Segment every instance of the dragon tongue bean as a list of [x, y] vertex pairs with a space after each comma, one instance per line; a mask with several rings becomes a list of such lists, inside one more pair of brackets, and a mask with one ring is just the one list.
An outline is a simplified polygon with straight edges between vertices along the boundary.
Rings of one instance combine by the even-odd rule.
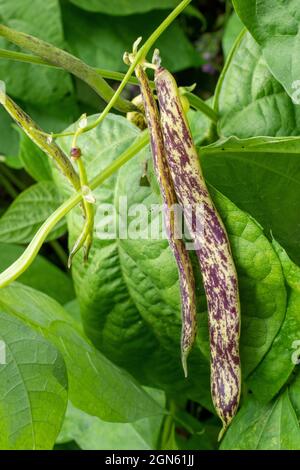
[[137, 66], [136, 71], [136, 75], [139, 81], [143, 98], [147, 121], [151, 136], [151, 145], [155, 171], [159, 183], [164, 205], [164, 215], [166, 230], [168, 237], [169, 243], [177, 263], [179, 276], [182, 304], [182, 316], [183, 320], [181, 345], [182, 361], [185, 376], [187, 376], [187, 358], [195, 339], [196, 333], [196, 316], [195, 293], [195, 285], [192, 265], [184, 243], [181, 238], [177, 236], [174, 210], [176, 209], [177, 200], [172, 180], [166, 159], [162, 133], [157, 106], [154, 97], [150, 88], [148, 78], [142, 66]]
[[222, 435], [235, 414], [239, 403], [241, 379], [239, 351], [240, 319], [240, 308], [237, 275], [227, 234], [221, 219], [212, 201], [202, 173], [197, 153], [182, 106], [177, 85], [172, 75], [164, 67], [158, 66], [155, 73], [155, 80], [161, 116], [161, 124], [166, 155], [177, 198], [183, 209], [186, 224], [193, 240], [201, 269], [208, 307], [211, 360], [211, 390], [213, 402], [217, 412], [223, 423]]

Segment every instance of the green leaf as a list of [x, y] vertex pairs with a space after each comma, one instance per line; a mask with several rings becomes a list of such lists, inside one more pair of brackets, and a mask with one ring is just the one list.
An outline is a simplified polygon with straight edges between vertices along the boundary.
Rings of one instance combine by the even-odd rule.
[[234, 419], [223, 440], [221, 446], [221, 450], [300, 450], [300, 429], [298, 419], [289, 397], [288, 389], [279, 398], [266, 405], [260, 403], [254, 399], [249, 399], [240, 410]]
[[47, 132], [59, 132], [77, 119], [80, 114], [79, 107], [76, 101], [76, 96], [74, 95], [64, 97], [59, 103], [50, 103], [46, 106], [35, 104], [26, 104], [24, 108], [36, 123], [37, 122], [42, 129]]
[[[43, 181], [28, 188], [19, 195], [0, 219], [0, 242], [11, 243], [25, 243], [30, 242], [40, 226], [62, 202], [54, 183], [47, 181]], [[64, 219], [63, 219], [50, 234], [48, 240], [56, 239], [64, 233], [66, 228]]]
[[[192, 109], [190, 109], [187, 114], [189, 122], [191, 133], [192, 131], [193, 138], [195, 145], [200, 145], [207, 134], [209, 130], [211, 123], [210, 119], [209, 119], [200, 111], [195, 111]], [[211, 100], [208, 100], [208, 104], [211, 105]]]
[[14, 156], [18, 154], [18, 146], [19, 136], [13, 126], [13, 121], [3, 108], [1, 105], [0, 110], [0, 133], [1, 137], [0, 144], [0, 154], [7, 156]]
[[232, 47], [234, 44], [236, 39], [242, 30], [243, 29], [243, 25], [239, 18], [235, 12], [233, 12], [229, 18], [229, 19], [226, 24], [222, 40], [222, 45], [225, 58], [227, 58], [228, 57]]
[[4, 311], [21, 319], [40, 332], [57, 347], [64, 359], [68, 373], [69, 387], [69, 398], [75, 406], [83, 411], [106, 421], [119, 422], [131, 422], [149, 416], [160, 415], [163, 411], [149, 395], [124, 371], [113, 364], [92, 346], [68, 313], [54, 300], [41, 293], [23, 285], [15, 283], [11, 286], [0, 290], [0, 308]]
[[[143, 15], [134, 15], [126, 17], [112, 17], [100, 14], [84, 12], [69, 6], [63, 9], [63, 14], [66, 38], [73, 53], [91, 65], [114, 70], [127, 71], [128, 67], [123, 62], [124, 51], [130, 51], [135, 40], [142, 35], [145, 41], [165, 17], [164, 13], [154, 12]], [[164, 65], [173, 71], [178, 71], [187, 68], [201, 65], [201, 59], [177, 22], [175, 20], [154, 46], [159, 48], [164, 61]]]
[[[298, 242], [300, 235], [300, 227], [298, 217], [298, 211], [300, 196], [300, 138], [257, 138], [241, 140], [233, 137], [228, 139], [223, 139], [208, 147], [204, 148], [200, 151], [201, 159], [206, 179], [236, 204], [241, 209], [251, 214], [264, 228], [268, 235], [271, 229], [274, 237], [287, 251], [294, 261], [299, 262], [300, 256]], [[284, 224], [282, 218], [284, 213]]]
[[[255, 395], [259, 400], [267, 403], [274, 397], [287, 381], [295, 368], [296, 363], [293, 357], [295, 350], [295, 346], [300, 338], [300, 268], [293, 263], [288, 257], [286, 253], [278, 243], [273, 240], [273, 245], [281, 261], [287, 284], [290, 288], [287, 309], [285, 319], [278, 334], [275, 339], [270, 350], [266, 356], [250, 378], [248, 385]], [[297, 346], [299, 350], [300, 342]]]
[[[140, 382], [166, 390], [171, 394], [181, 391], [185, 393], [189, 390], [208, 407], [211, 407], [209, 383], [209, 366], [208, 361], [199, 350], [195, 351], [194, 365], [196, 373], [191, 373], [188, 381], [184, 380], [180, 359], [180, 326], [178, 298], [178, 286], [174, 286], [173, 290], [177, 296], [174, 301], [176, 313], [176, 322], [173, 326], [174, 318], [173, 310], [165, 326], [170, 329], [168, 342], [172, 347], [165, 348], [157, 334], [156, 329], [141, 314], [130, 295], [120, 255], [119, 241], [115, 239], [104, 240], [97, 236], [97, 232], [103, 218], [100, 211], [95, 220], [96, 231], [88, 263], [83, 264], [80, 253], [73, 260], [72, 273], [81, 310], [85, 331], [99, 349], [115, 363], [129, 370]], [[101, 125], [88, 134], [81, 135], [81, 148], [83, 149], [89, 178], [95, 176], [127, 148], [140, 132], [122, 116], [109, 115]], [[94, 191], [98, 203], [113, 203], [117, 196], [115, 192], [116, 175], [113, 175], [108, 181]], [[144, 170], [144, 161], [151, 158], [148, 149], [141, 153], [141, 158], [133, 163], [135, 178], [131, 181], [133, 194], [139, 191], [138, 183]], [[67, 217], [70, 237], [69, 245], [72, 245], [79, 233], [81, 225], [81, 214], [78, 208]], [[69, 148], [71, 141], [69, 137], [58, 139], [63, 149]], [[56, 171], [57, 185], [61, 188], [62, 178]], [[166, 260], [171, 259], [171, 271], [173, 270], [172, 255], [166, 253]], [[160, 306], [156, 307], [158, 316]], [[90, 121], [96, 118], [92, 115]]]
[[64, 361], [55, 347], [21, 321], [0, 310], [0, 339], [4, 343], [6, 355], [4, 363], [0, 364], [0, 449], [5, 450], [27, 450], [52, 449], [62, 424], [67, 404], [67, 376]]
[[289, 393], [292, 404], [294, 408], [299, 421], [300, 423], [300, 378], [299, 369], [297, 374], [294, 380], [291, 384], [289, 388]]
[[[160, 202], [151, 165], [151, 158], [148, 148], [121, 169], [116, 183], [116, 175], [94, 191], [97, 203], [95, 238], [88, 264], [83, 265], [81, 255], [75, 256], [72, 273], [81, 309], [85, 330], [96, 346], [114, 362], [126, 368], [143, 383], [164, 389], [170, 394], [188, 396], [210, 408], [210, 402], [207, 320], [205, 300], [200, 273], [196, 271], [199, 320], [199, 340], [190, 358], [189, 365], [189, 378], [184, 380], [180, 360], [180, 332], [181, 328], [180, 303], [177, 268], [166, 240], [142, 240], [118, 239], [104, 240], [100, 237], [99, 232], [103, 217], [100, 208], [101, 203], [113, 203], [119, 209], [120, 197], [125, 196], [129, 207], [136, 203], [145, 203], [150, 213], [150, 206]], [[224, 219], [231, 239], [240, 279], [243, 320], [242, 347], [243, 371], [246, 376], [256, 367], [270, 347], [283, 321], [286, 305], [286, 293], [280, 263], [271, 245], [251, 217], [241, 211], [223, 196], [213, 192], [215, 200]], [[138, 131], [122, 117], [109, 115], [100, 127], [81, 137], [81, 146], [85, 156], [89, 179], [99, 172], [122, 152], [136, 136]], [[68, 222], [71, 246], [80, 230], [81, 216], [78, 208], [69, 215]], [[142, 187], [138, 184], [145, 170], [145, 161], [149, 161], [148, 170], [151, 187]], [[63, 150], [70, 147], [70, 137], [59, 139]], [[61, 187], [61, 177], [57, 184]]]
[[[75, 441], [81, 449], [86, 450], [150, 450], [156, 448], [162, 421], [162, 416], [146, 418], [132, 423], [110, 423], [103, 421], [96, 417], [87, 414], [77, 409], [69, 402], [68, 408], [64, 423], [60, 434], [56, 443], [63, 443], [71, 441]], [[164, 395], [161, 391], [153, 389], [146, 390], [159, 404], [163, 409], [164, 405]]]
[[21, 135], [19, 151], [19, 158], [28, 174], [37, 181], [48, 181], [52, 179], [52, 174], [48, 156], [33, 143], [26, 134], [22, 133]]
[[74, 4], [79, 7], [85, 10], [93, 12], [99, 12], [104, 13], [110, 15], [128, 15], [136, 13], [144, 13], [154, 9], [171, 9], [178, 5], [181, 2], [178, 0], [149, 0], [145, 1], [137, 0], [130, 0], [130, 2], [127, 0], [69, 0]]
[[[299, 5], [297, 0], [291, 0], [287, 2], [283, 0], [262, 0], [258, 1], [240, 0], [232, 0], [237, 13], [254, 38], [263, 49], [263, 54], [272, 73], [275, 77], [284, 87], [291, 97], [295, 92], [294, 84], [299, 80], [300, 74], [300, 62], [298, 54], [296, 52], [299, 46], [300, 40], [300, 28], [299, 30], [300, 19], [298, 9]], [[299, 91], [299, 81], [296, 85]]]
[[[0, 79], [6, 82], [7, 89], [7, 93], [26, 102], [36, 105], [41, 104], [45, 105], [54, 101], [58, 102], [61, 99], [68, 93], [72, 92], [73, 87], [69, 75], [62, 71], [47, 67], [39, 67], [35, 65], [24, 64], [6, 60], [1, 60], [0, 67]], [[3, 23], [12, 28], [38, 37], [59, 47], [64, 47], [63, 29], [61, 21], [60, 8], [58, 0], [47, 0], [47, 2], [42, 2], [38, 0], [0, 0], [0, 13]], [[17, 48], [1, 38], [0, 41], [0, 47], [15, 50]]]
[[[71, 278], [57, 267], [39, 254], [35, 259], [31, 266], [18, 278], [18, 281], [33, 288], [41, 291], [63, 304], [72, 300], [75, 295]], [[0, 250], [1, 254], [0, 261], [0, 271], [2, 272], [21, 256], [24, 250], [21, 246], [3, 243], [0, 243]]]
[[[246, 377], [257, 365], [269, 348], [282, 322], [285, 312], [285, 289], [280, 264], [270, 244], [264, 236], [262, 230], [251, 217], [241, 211], [225, 197], [211, 189], [214, 201], [226, 226], [231, 243], [238, 273], [241, 299], [242, 317], [241, 352], [243, 373]], [[160, 342], [167, 350], [171, 349], [171, 337], [173, 341], [173, 354], [175, 358], [180, 337], [180, 305], [177, 269], [167, 241], [119, 239], [119, 249], [123, 275], [129, 287], [130, 292], [142, 315], [155, 333]], [[134, 159], [120, 171], [117, 196], [127, 196], [128, 208], [135, 203], [144, 203], [151, 212], [151, 204], [159, 203], [159, 199], [147, 188], [138, 187], [139, 169]], [[202, 302], [199, 307], [202, 314], [199, 319], [200, 328], [204, 329], [206, 321], [205, 307]], [[202, 286], [198, 286], [198, 296], [203, 296]], [[204, 338], [200, 331], [199, 343], [203, 343]], [[191, 375], [196, 374], [191, 365]], [[165, 321], [169, 317], [169, 324]], [[132, 219], [128, 218], [128, 224]]]
[[248, 32], [240, 37], [235, 46], [235, 50], [225, 71], [225, 75], [221, 80], [221, 85], [218, 96], [218, 106], [220, 115], [219, 128], [220, 135], [229, 137], [233, 135], [242, 138], [257, 136], [298, 136], [300, 131], [300, 107], [294, 103], [281, 85], [271, 74], [259, 46]]

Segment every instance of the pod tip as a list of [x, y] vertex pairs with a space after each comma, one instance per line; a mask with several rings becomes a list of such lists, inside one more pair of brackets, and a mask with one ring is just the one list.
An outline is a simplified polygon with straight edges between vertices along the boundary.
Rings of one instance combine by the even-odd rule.
[[184, 375], [185, 378], [188, 378], [188, 367], [187, 365], [188, 351], [182, 351], [181, 359]]

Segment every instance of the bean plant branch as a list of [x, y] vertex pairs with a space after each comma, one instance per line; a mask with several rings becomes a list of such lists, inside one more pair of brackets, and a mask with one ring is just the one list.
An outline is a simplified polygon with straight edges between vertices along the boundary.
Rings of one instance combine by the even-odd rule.
[[[61, 219], [65, 217], [67, 213], [80, 203], [84, 196], [83, 192], [77, 192], [52, 213], [50, 217], [45, 221], [21, 256], [9, 267], [5, 271], [0, 274], [0, 288], [7, 286], [21, 275], [33, 262], [46, 238]], [[94, 190], [111, 176], [122, 166], [142, 150], [149, 142], [149, 133], [145, 129], [139, 136], [134, 143], [123, 152], [118, 158], [91, 181], [89, 187]]]
[[196, 109], [200, 111], [205, 115], [215, 124], [218, 122], [218, 114], [199, 97], [194, 94], [190, 92], [186, 92], [184, 96], [189, 100], [191, 106]]
[[81, 129], [77, 132], [77, 136], [85, 132], [87, 132], [98, 126], [105, 118], [113, 107], [124, 89], [135, 70], [136, 66], [140, 63], [144, 61], [147, 55], [154, 44], [161, 35], [176, 18], [191, 2], [191, 0], [183, 0], [165, 19], [151, 35], [143, 45], [137, 52], [133, 61], [119, 86], [114, 95], [110, 101], [104, 109], [98, 118], [92, 123]]
[[[94, 68], [88, 65], [78, 58], [65, 51], [35, 37], [12, 29], [0, 23], [0, 35], [14, 44], [35, 54], [47, 62], [63, 69], [71, 73], [85, 82], [100, 96], [107, 102], [113, 97], [115, 92]], [[126, 112], [135, 109], [134, 105], [130, 102], [118, 96], [114, 101], [114, 107], [121, 112]]]
[[[5, 59], [12, 60], [32, 64], [46, 66], [54, 68], [61, 68], [56, 66], [37, 56], [19, 52], [2, 49], [0, 47], [0, 58]], [[188, 99], [191, 106], [200, 111], [204, 114], [210, 119], [214, 122], [217, 122], [218, 116], [216, 112], [209, 106], [198, 96], [190, 92], [186, 92], [185, 95]], [[94, 68], [94, 70], [104, 78], [121, 82], [124, 78], [125, 74], [121, 72], [117, 72], [101, 68]], [[127, 84], [138, 85], [138, 80], [132, 76], [128, 79]], [[155, 88], [154, 82], [149, 80], [149, 84], [151, 88]]]
[[[4, 59], [36, 65], [46, 66], [51, 68], [62, 69], [57, 65], [55, 65], [35, 55], [14, 51], [3, 49], [0, 48], [0, 58]], [[125, 73], [108, 70], [106, 69], [93, 67], [94, 71], [96, 71], [102, 78], [107, 79], [118, 81], [122, 81], [125, 75]], [[135, 77], [131, 77], [128, 81], [128, 83], [134, 85], [138, 85], [138, 81]], [[150, 82], [152, 87], [154, 87], [154, 83]]]

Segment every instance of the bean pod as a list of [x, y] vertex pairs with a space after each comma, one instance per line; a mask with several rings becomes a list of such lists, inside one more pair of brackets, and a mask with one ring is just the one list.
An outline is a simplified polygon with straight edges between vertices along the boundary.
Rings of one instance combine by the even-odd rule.
[[76, 190], [80, 189], [80, 185], [79, 178], [69, 159], [54, 141], [49, 141], [46, 135], [43, 134], [41, 130], [28, 114], [27, 114], [0, 88], [0, 102], [6, 110], [18, 125], [39, 148], [47, 154], [50, 158], [54, 160], [57, 166], [73, 185]]
[[137, 66], [136, 71], [136, 75], [139, 81], [145, 107], [146, 117], [151, 138], [151, 146], [155, 171], [159, 183], [164, 205], [164, 215], [166, 230], [168, 237], [169, 243], [177, 263], [179, 275], [182, 305], [182, 316], [183, 320], [181, 345], [182, 361], [185, 376], [187, 376], [187, 358], [195, 339], [196, 333], [196, 316], [195, 293], [195, 285], [192, 265], [184, 243], [181, 238], [177, 238], [176, 227], [173, 210], [178, 202], [175, 194], [174, 187], [166, 159], [162, 131], [157, 106], [146, 74], [142, 66]]
[[208, 307], [211, 360], [211, 392], [215, 408], [223, 423], [223, 433], [237, 411], [240, 396], [241, 380], [239, 349], [240, 323], [240, 307], [237, 275], [226, 230], [209, 194], [201, 169], [197, 153], [182, 106], [177, 85], [172, 75], [164, 67], [158, 66], [155, 73], [155, 81], [160, 109], [161, 119], [161, 125], [167, 159], [177, 198], [182, 206], [186, 223], [195, 243], [195, 248], [201, 269]]

